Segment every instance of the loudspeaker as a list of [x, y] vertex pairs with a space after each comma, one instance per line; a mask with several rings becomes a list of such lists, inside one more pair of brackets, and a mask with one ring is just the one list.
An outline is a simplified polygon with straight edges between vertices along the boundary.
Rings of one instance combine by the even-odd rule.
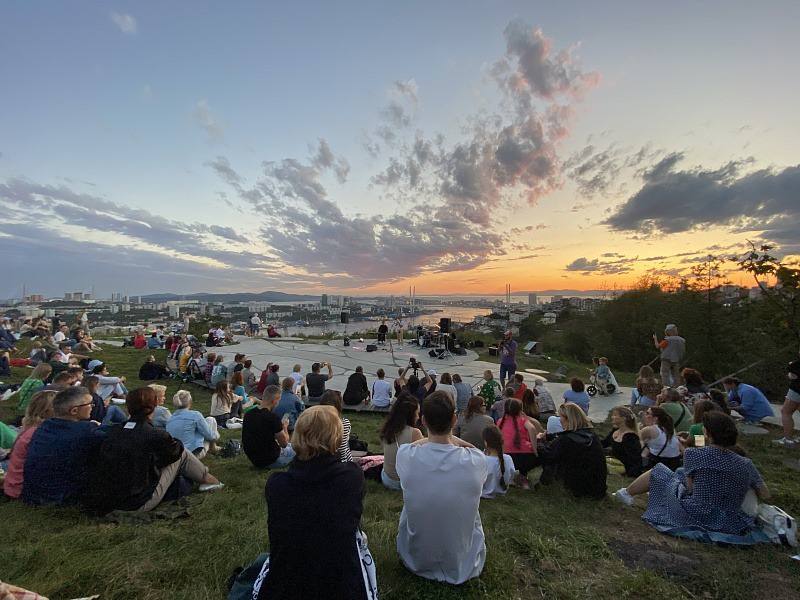
[[350, 346], [350, 338], [348, 337], [344, 337], [343, 340], [343, 346], [348, 347]]
[[430, 357], [435, 358], [437, 355], [437, 353], [435, 349], [431, 349], [433, 350], [430, 350], [428, 354], [429, 354]]
[[459, 346], [453, 349], [453, 354], [462, 356], [467, 354], [465, 353], [467, 353], [465, 349], [464, 348]]
[[343, 324], [348, 324], [349, 322], [349, 313], [347, 312], [341, 312], [340, 317], [342, 325]]
[[373, 352], [378, 350], [377, 345], [372, 344], [368, 344], [366, 347], [366, 352]]
[[440, 318], [439, 326], [440, 328], [440, 333], [451, 333], [451, 318]]
[[489, 349], [489, 355], [492, 356], [498, 356], [498, 347], [496, 346], [489, 346], [488, 351]]

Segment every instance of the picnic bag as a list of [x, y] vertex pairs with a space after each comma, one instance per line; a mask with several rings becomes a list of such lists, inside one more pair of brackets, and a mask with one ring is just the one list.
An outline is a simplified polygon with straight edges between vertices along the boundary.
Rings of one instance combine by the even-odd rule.
[[758, 508], [758, 512], [756, 516], [756, 524], [771, 540], [775, 544], [794, 547], [798, 547], [797, 534], [797, 521], [780, 508], [776, 506], [761, 503]]

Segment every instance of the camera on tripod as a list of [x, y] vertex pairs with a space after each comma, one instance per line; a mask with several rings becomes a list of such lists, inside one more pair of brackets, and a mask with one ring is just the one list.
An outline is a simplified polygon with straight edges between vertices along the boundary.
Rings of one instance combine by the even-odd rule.
[[409, 366], [413, 371], [415, 376], [416, 374], [417, 376], [418, 369], [420, 369], [422, 365], [418, 362], [416, 358], [412, 356], [409, 360]]

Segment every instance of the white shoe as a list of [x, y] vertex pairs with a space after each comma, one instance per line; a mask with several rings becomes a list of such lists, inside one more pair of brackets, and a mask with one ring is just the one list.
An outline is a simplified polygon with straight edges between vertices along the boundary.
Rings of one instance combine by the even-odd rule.
[[199, 485], [199, 492], [205, 492], [213, 491], [224, 488], [224, 483], [220, 482], [212, 485], [212, 483]]
[[623, 487], [616, 492], [611, 495], [618, 501], [628, 506], [632, 506], [634, 503], [634, 497]]
[[4, 392], [0, 398], [1, 401], [5, 401], [9, 399], [15, 392], [15, 390], [14, 390], [9, 389]]
[[785, 437], [775, 440], [771, 443], [788, 448], [794, 448], [798, 444], [797, 440]]

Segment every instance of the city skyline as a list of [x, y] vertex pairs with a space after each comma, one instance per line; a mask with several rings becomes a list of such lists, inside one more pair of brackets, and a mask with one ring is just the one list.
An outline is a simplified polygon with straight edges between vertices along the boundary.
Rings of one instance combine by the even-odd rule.
[[[794, 105], [800, 82], [790, 76], [799, 48], [800, 5], [789, 2], [676, 2], [667, 6], [625, 2], [608, 6], [574, 1], [553, 6], [476, 0], [453, 5], [442, 3], [274, 6], [246, 3], [222, 10], [212, 4], [92, 3], [70, 6], [50, 2], [3, 7], [0, 27], [6, 58], [0, 65], [5, 87], [0, 123], [0, 250], [8, 266], [0, 297], [19, 297], [23, 289], [50, 296], [95, 286], [99, 296], [126, 289], [132, 294], [279, 291], [298, 294], [401, 295], [413, 284], [419, 295], [501, 295], [506, 282], [523, 291], [624, 289], [645, 273], [679, 275], [710, 254], [729, 256], [746, 249], [747, 240], [774, 244], [779, 255], [796, 258], [800, 249], [794, 229], [800, 215], [800, 168], [793, 134], [800, 125]], [[743, 276], [733, 274], [733, 283], [749, 285]]]

